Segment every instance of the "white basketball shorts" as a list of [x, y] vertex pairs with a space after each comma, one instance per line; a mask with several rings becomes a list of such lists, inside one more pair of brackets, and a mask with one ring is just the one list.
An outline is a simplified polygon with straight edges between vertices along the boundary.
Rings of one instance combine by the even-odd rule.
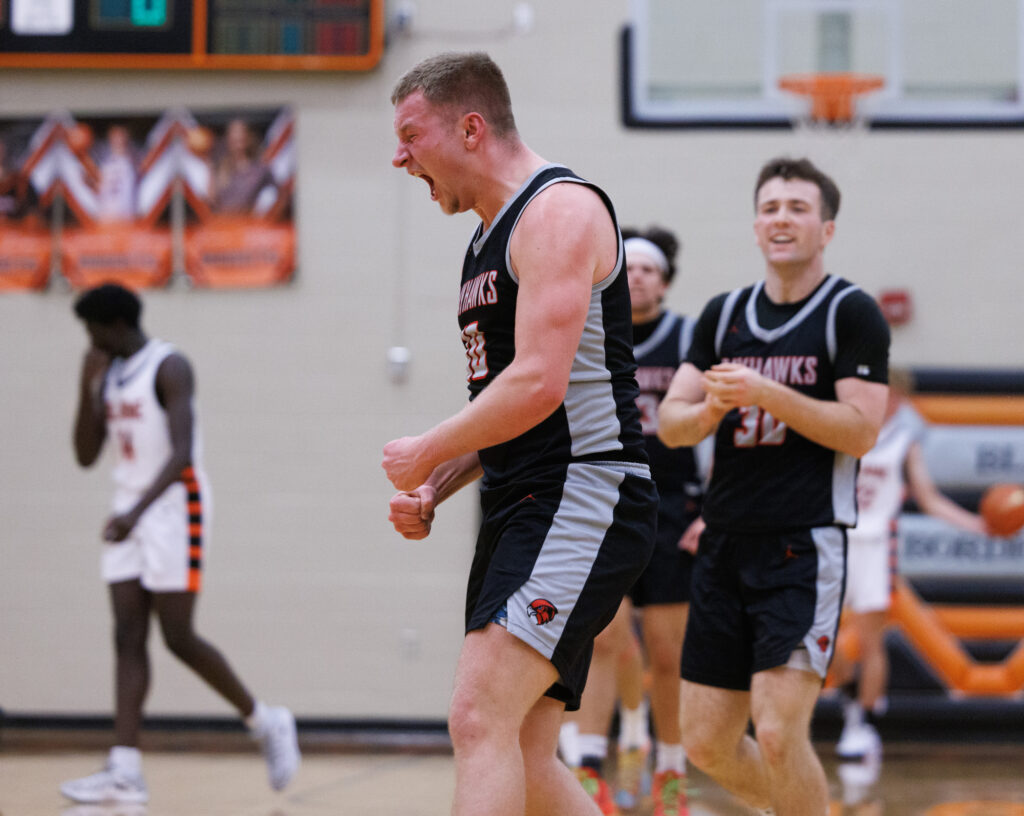
[[[193, 475], [187, 470], [182, 482], [174, 483], [147, 509], [124, 541], [104, 544], [101, 560], [102, 579], [109, 584], [138, 578], [143, 587], [154, 592], [199, 591], [207, 541], [206, 531], [209, 525], [209, 499]], [[128, 508], [122, 495], [115, 503], [115, 507]]]

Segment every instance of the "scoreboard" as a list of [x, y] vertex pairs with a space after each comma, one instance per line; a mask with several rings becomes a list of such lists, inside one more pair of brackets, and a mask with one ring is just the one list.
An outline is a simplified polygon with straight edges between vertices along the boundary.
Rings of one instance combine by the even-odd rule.
[[383, 0], [0, 0], [0, 67], [285, 70], [370, 70], [380, 61], [384, 42]]

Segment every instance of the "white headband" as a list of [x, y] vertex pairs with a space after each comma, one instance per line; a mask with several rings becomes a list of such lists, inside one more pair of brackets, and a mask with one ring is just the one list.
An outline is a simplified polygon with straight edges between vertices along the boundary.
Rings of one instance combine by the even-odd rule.
[[628, 238], [624, 242], [624, 248], [627, 255], [631, 252], [638, 252], [648, 256], [655, 261], [661, 269], [663, 273], [667, 273], [669, 269], [669, 261], [663, 250], [653, 242], [646, 238], [637, 236]]

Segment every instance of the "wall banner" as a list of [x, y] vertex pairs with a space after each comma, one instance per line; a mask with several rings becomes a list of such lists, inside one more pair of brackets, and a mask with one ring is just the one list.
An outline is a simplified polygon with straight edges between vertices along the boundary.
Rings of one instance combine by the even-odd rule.
[[296, 167], [294, 116], [289, 108], [267, 110], [168, 111], [155, 115], [84, 116], [60, 111], [42, 119], [0, 120], [0, 289], [43, 289], [57, 276], [77, 290], [113, 280], [135, 288], [163, 286], [179, 278], [196, 287], [274, 286], [291, 280], [296, 269], [293, 204]]

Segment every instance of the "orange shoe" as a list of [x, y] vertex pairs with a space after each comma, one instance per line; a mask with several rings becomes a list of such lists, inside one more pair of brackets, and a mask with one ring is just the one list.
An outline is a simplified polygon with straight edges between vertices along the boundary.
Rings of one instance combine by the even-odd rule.
[[619, 816], [619, 811], [614, 801], [610, 787], [606, 782], [594, 769], [587, 766], [579, 766], [573, 770], [585, 791], [597, 804], [603, 816]]
[[653, 782], [652, 793], [653, 805], [652, 816], [688, 816], [689, 813], [685, 790], [686, 775], [670, 770], [655, 774]]

